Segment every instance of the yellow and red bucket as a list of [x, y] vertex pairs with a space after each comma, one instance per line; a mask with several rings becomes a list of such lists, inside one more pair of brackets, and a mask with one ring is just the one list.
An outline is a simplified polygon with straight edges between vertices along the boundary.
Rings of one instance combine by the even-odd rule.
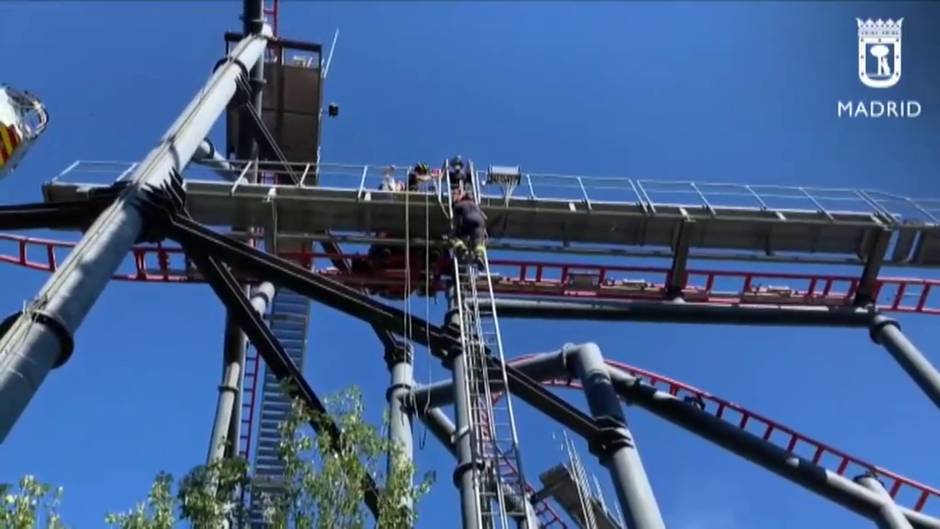
[[43, 105], [36, 97], [29, 93], [16, 90], [6, 85], [0, 84], [0, 178], [4, 177], [14, 169], [34, 142], [44, 131], [48, 122], [48, 115]]
[[0, 122], [0, 172], [4, 171], [5, 167], [9, 161], [13, 159], [17, 149], [22, 144], [22, 138], [15, 125], [7, 125]]

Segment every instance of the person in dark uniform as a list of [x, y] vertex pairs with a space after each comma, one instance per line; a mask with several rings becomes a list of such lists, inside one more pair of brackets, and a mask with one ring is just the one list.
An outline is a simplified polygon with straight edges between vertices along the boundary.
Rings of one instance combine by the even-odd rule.
[[424, 163], [416, 163], [410, 170], [408, 174], [408, 182], [407, 187], [408, 191], [418, 191], [420, 187], [421, 183], [429, 181], [431, 178], [430, 169], [428, 165]]
[[472, 176], [468, 164], [464, 163], [460, 155], [456, 155], [449, 160], [447, 169], [452, 189], [461, 189], [468, 192], [472, 191]]
[[[477, 264], [482, 266], [484, 257], [484, 242], [486, 234], [486, 215], [474, 200], [471, 194], [458, 189], [454, 195], [453, 211], [454, 217], [454, 231], [452, 241], [453, 248], [459, 259], [463, 260], [467, 257], [472, 257]], [[473, 253], [468, 254], [468, 243]]]

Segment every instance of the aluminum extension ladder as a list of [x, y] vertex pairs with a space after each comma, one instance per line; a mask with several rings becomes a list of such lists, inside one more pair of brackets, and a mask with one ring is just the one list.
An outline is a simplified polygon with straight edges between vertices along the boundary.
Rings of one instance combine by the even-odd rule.
[[[470, 405], [470, 434], [473, 459], [483, 470], [474, 470], [474, 484], [480, 528], [515, 529], [514, 519], [530, 519], [532, 514], [529, 507], [528, 488], [523, 474], [512, 400], [508, 394], [499, 400], [491, 389], [490, 378], [501, 378], [503, 387], [509, 387], [504, 370], [492, 366], [488, 357], [496, 358], [502, 366], [504, 356], [487, 257], [484, 250], [482, 270], [478, 271], [476, 265], [462, 263], [453, 255], [455, 300], [460, 324], [461, 341], [465, 354], [461, 356], [466, 365], [467, 383], [463, 390], [468, 394]], [[452, 201], [448, 201], [448, 210], [453, 221]], [[478, 189], [476, 174], [473, 186]], [[516, 501], [506, 501], [510, 496]], [[474, 192], [477, 201], [480, 194]]]

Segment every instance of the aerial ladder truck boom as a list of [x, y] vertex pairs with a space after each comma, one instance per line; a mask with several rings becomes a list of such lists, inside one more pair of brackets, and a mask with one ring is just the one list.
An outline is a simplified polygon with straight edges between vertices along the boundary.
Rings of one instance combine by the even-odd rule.
[[48, 122], [48, 114], [43, 104], [34, 96], [28, 92], [16, 90], [6, 85], [0, 84], [0, 179], [4, 178], [15, 168], [34, 142], [44, 131]]

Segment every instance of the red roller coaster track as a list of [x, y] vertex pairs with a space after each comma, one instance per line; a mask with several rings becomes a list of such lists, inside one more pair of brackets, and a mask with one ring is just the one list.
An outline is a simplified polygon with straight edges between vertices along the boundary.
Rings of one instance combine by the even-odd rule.
[[[490, 259], [495, 293], [528, 296], [591, 298], [617, 300], [661, 300], [670, 298], [666, 287], [671, 271], [667, 268], [580, 264]], [[859, 284], [859, 277], [843, 275], [689, 269], [680, 295], [688, 301], [719, 305], [748, 304], [779, 305], [848, 306], [852, 304]], [[156, 282], [202, 282], [198, 272], [190, 266], [182, 249], [157, 245], [139, 245], [130, 251], [130, 266], [113, 276], [115, 280]], [[892, 277], [879, 277], [875, 284], [874, 295], [877, 308], [883, 311], [940, 315], [940, 280]], [[0, 234], [0, 261], [42, 271], [55, 271], [63, 255], [76, 243], [4, 234]], [[341, 272], [330, 266], [316, 270], [348, 284], [369, 287], [401, 285], [403, 270], [392, 270], [366, 275]], [[344, 258], [354, 262], [368, 259], [362, 254], [289, 253], [281, 255], [310, 268], [326, 258]], [[444, 287], [441, 278], [444, 267], [437, 267], [429, 280], [429, 290], [433, 293]], [[424, 283], [421, 270], [412, 270], [414, 285]]]
[[[940, 508], [940, 490], [905, 477], [852, 455], [798, 432], [767, 417], [749, 410], [739, 405], [682, 382], [620, 362], [607, 360], [607, 364], [624, 372], [657, 389], [668, 393], [680, 399], [696, 403], [703, 410], [784, 449], [790, 453], [808, 458], [815, 464], [822, 466], [840, 475], [850, 477], [870, 471], [876, 474], [883, 482], [890, 495], [896, 502], [918, 512], [922, 512], [930, 500], [932, 509]], [[543, 381], [543, 385], [564, 388], [580, 388], [579, 383], [569, 380]], [[520, 357], [512, 361], [517, 362], [527, 357]]]

